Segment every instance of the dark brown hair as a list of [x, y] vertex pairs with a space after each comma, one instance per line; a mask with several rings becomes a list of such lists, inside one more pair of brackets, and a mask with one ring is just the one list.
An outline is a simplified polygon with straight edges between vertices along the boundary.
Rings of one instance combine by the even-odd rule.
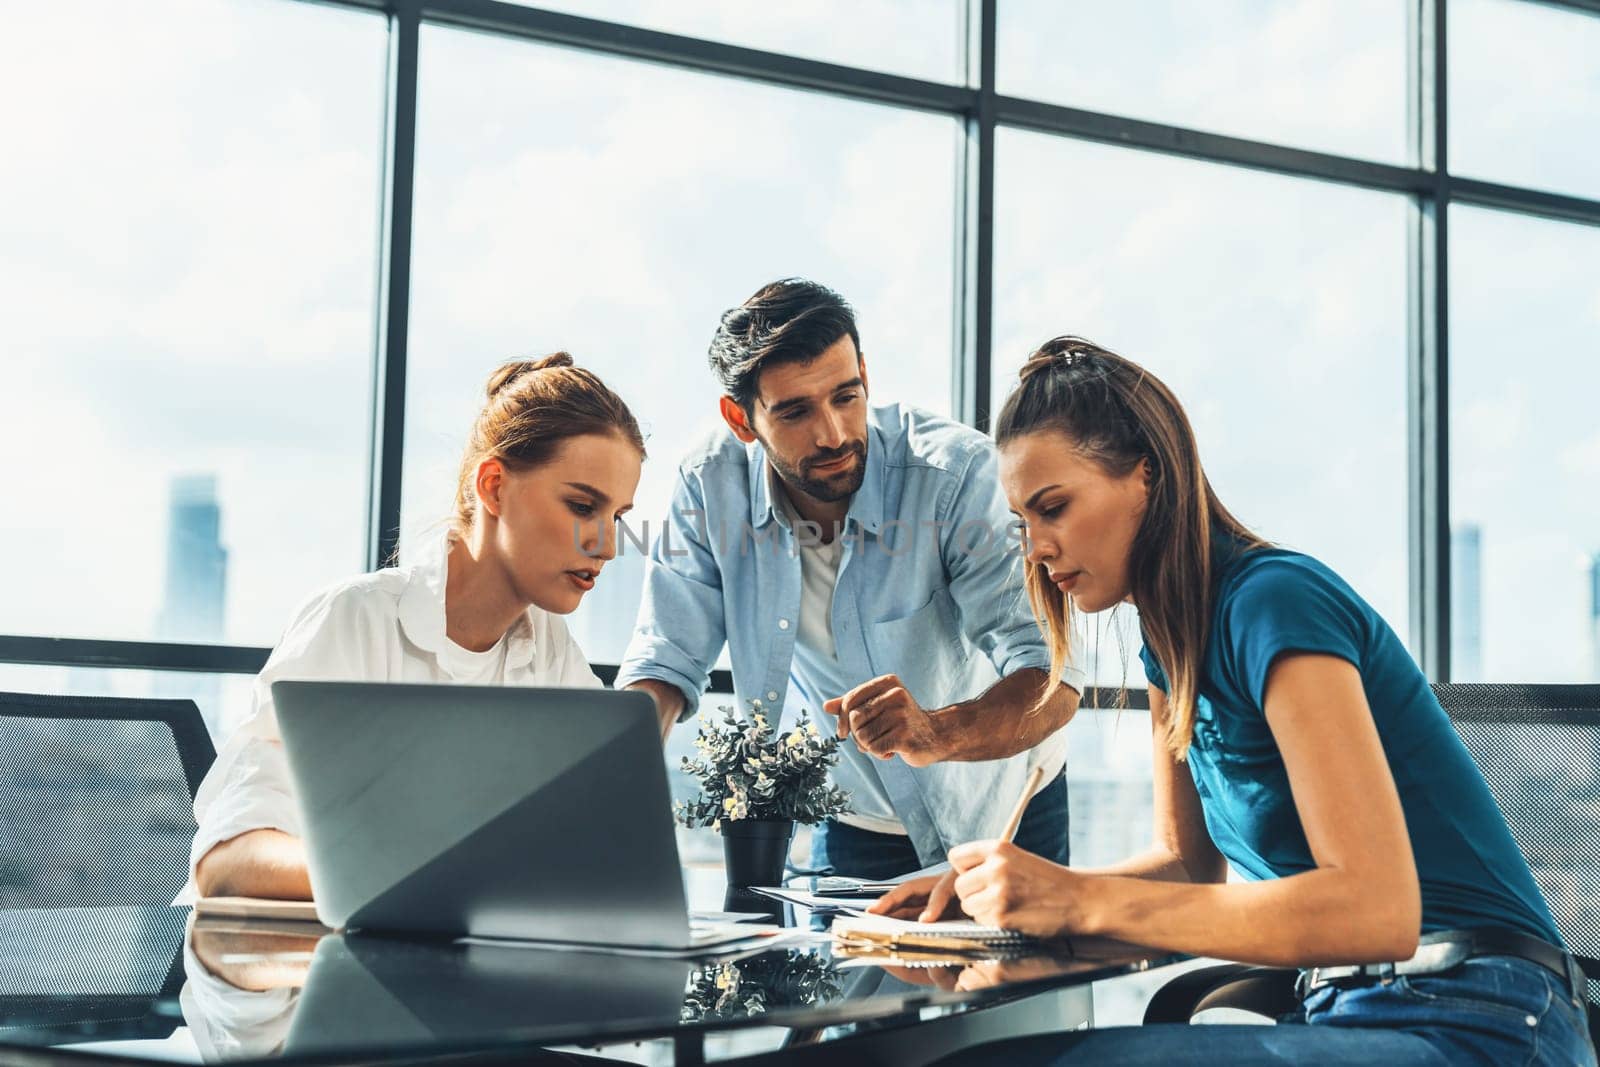
[[536, 360], [511, 361], [501, 365], [487, 379], [485, 405], [474, 423], [460, 468], [453, 521], [456, 534], [464, 534], [473, 522], [477, 503], [474, 489], [477, 467], [487, 458], [496, 458], [512, 470], [525, 470], [547, 462], [566, 439], [586, 435], [615, 435], [635, 447], [643, 458], [646, 454], [643, 436], [632, 412], [592, 371], [577, 367], [568, 352], [558, 352]]
[[768, 283], [737, 307], [724, 312], [708, 350], [708, 361], [723, 390], [749, 414], [758, 393], [760, 373], [770, 367], [788, 363], [810, 363], [845, 336], [850, 336], [859, 356], [860, 339], [852, 307], [835, 291], [806, 279], [790, 278]]
[[[1178, 399], [1163, 382], [1136, 364], [1077, 336], [1060, 336], [1038, 346], [1021, 369], [1019, 385], [1006, 400], [994, 430], [999, 446], [1028, 433], [1053, 430], [1065, 435], [1076, 452], [1116, 478], [1129, 476], [1143, 461], [1149, 464], [1148, 502], [1131, 547], [1128, 569], [1131, 590], [1148, 646], [1168, 678], [1167, 746], [1177, 759], [1184, 760], [1192, 737], [1196, 701], [1215, 597], [1214, 540], [1224, 536], [1240, 551], [1265, 545], [1220, 503], [1203, 470], [1191, 425]], [[1052, 677], [1045, 699], [1061, 684], [1060, 675], [1069, 655], [1071, 608], [1069, 599], [1049, 581], [1043, 564], [1025, 569], [1025, 582], [1033, 611], [1047, 637], [1052, 657]]]

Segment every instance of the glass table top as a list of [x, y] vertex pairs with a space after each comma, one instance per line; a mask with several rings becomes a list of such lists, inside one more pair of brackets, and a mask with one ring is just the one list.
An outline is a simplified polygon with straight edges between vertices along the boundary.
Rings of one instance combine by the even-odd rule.
[[220, 1061], [413, 1058], [481, 1050], [608, 1045], [632, 1041], [702, 1039], [709, 1034], [759, 1028], [760, 1038], [742, 1043], [745, 1050], [777, 1049], [803, 1035], [807, 1043], [848, 1037], [859, 1028], [959, 1014], [1178, 961], [1173, 954], [1108, 942], [1065, 941], [1038, 955], [1007, 960], [852, 957], [821, 930], [789, 929], [776, 946], [737, 956], [690, 960], [481, 942], [422, 941], [360, 933], [332, 933], [314, 925], [194, 918], [186, 907], [23, 910], [0, 913], [0, 1059], [27, 1049], [70, 1048], [135, 1059]]

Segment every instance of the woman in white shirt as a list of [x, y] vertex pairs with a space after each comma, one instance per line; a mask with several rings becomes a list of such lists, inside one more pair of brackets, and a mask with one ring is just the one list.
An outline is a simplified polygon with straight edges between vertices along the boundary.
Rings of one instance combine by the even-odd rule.
[[200, 894], [310, 899], [311, 893], [299, 821], [275, 720], [269, 685], [283, 678], [541, 686], [601, 686], [559, 616], [572, 613], [616, 550], [615, 521], [631, 507], [646, 450], [637, 422], [618, 396], [563, 352], [539, 360], [507, 363], [489, 377], [485, 406], [475, 421], [462, 464], [453, 519], [447, 533], [417, 562], [351, 578], [315, 595], [298, 610], [256, 681], [254, 712], [228, 740], [196, 795], [198, 830], [191, 855], [193, 887]]

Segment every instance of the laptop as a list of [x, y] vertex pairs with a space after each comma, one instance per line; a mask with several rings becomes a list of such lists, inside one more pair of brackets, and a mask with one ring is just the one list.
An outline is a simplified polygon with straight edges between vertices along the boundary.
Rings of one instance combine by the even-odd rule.
[[656, 950], [691, 950], [751, 937], [757, 927], [690, 919], [685, 899], [655, 705], [647, 695], [633, 691], [382, 683], [279, 681], [272, 684], [278, 724], [301, 812], [312, 889], [319, 920], [331, 928], [574, 943]]

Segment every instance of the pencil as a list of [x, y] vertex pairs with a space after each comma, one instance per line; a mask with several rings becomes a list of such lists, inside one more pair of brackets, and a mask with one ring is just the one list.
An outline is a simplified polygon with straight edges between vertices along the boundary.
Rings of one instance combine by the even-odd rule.
[[998, 840], [1008, 843], [1013, 840], [1028, 804], [1044, 773], [1043, 766], [1036, 766], [1030, 774], [1011, 814]]

